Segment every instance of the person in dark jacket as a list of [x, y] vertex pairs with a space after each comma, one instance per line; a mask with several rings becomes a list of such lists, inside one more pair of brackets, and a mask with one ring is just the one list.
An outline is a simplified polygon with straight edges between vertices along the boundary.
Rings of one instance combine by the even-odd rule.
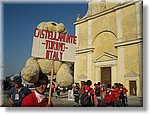
[[11, 88], [8, 92], [8, 98], [11, 103], [13, 107], [20, 107], [22, 103], [23, 98], [27, 95], [31, 93], [31, 89], [30, 91], [27, 87], [25, 87], [21, 84], [22, 82], [21, 76], [17, 76], [15, 77], [14, 78], [13, 83], [14, 87]]
[[75, 86], [73, 92], [75, 100], [76, 106], [80, 105], [79, 104], [79, 96], [80, 98], [79, 92], [80, 88], [79, 83], [75, 83]]

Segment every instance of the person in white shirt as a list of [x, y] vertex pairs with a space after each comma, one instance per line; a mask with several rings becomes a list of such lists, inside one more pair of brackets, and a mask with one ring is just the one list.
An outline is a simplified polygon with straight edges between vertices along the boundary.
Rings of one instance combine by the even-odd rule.
[[35, 88], [35, 92], [34, 92], [31, 94], [30, 94], [23, 99], [22, 104], [23, 107], [45, 107], [47, 106], [52, 107], [53, 105], [52, 101], [51, 100], [49, 105], [48, 103], [48, 99], [46, 93], [45, 95], [46, 88], [47, 90], [48, 81], [48, 77], [44, 74], [41, 72], [40, 72], [38, 81], [35, 83], [34, 84]]

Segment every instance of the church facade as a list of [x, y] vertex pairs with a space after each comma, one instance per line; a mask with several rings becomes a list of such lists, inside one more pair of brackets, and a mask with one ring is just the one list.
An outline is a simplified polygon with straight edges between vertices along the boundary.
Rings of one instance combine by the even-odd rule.
[[74, 23], [75, 27], [75, 33], [78, 39], [77, 41], [76, 58], [74, 69], [74, 81], [79, 83], [83, 85], [84, 81], [88, 80], [92, 80], [93, 84], [99, 81], [104, 84], [109, 84], [113, 85], [115, 83], [122, 83], [128, 90], [128, 95], [142, 96], [143, 85], [142, 60], [142, 48], [143, 42], [142, 19], [142, 1], [132, 0], [119, 0], [121, 1], [115, 0], [89, 0], [88, 3], [88, 8], [87, 12], [84, 17], [78, 16], [76, 22]]

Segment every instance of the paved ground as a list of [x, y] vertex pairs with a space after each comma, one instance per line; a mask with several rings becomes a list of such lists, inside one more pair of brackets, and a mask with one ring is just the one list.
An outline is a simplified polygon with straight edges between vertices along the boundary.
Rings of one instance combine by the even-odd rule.
[[[55, 99], [57, 98], [55, 97], [52, 97], [53, 103], [54, 101], [54, 106], [67, 106], [71, 107], [76, 104], [74, 103], [76, 102], [67, 99], [67, 93], [62, 93], [62, 94], [59, 99]], [[142, 97], [132, 96], [128, 96], [128, 107], [142, 107], [143, 105], [143, 101]], [[55, 96], [55, 94], [53, 95]]]
[[128, 96], [128, 103], [130, 107], [142, 107], [143, 105], [143, 98], [142, 97], [132, 96]]
[[[52, 97], [52, 102], [53, 100], [54, 107], [73, 107], [75, 104], [75, 102], [67, 99], [67, 92], [65, 93], [61, 93], [60, 97], [58, 98], [56, 98], [56, 94], [54, 92], [54, 97]], [[128, 99], [128, 107], [142, 107], [143, 105], [143, 98], [134, 96], [129, 96]], [[9, 107], [11, 106], [9, 102], [8, 103], [7, 95], [7, 91], [0, 91], [1, 99], [0, 97], [1, 102], [0, 100], [0, 106], [5, 107]]]

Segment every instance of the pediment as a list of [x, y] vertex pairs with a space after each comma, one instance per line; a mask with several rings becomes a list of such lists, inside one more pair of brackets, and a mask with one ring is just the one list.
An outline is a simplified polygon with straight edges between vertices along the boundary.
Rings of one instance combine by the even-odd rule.
[[97, 57], [94, 61], [94, 62], [98, 62], [107, 61], [117, 60], [118, 57], [116, 55], [105, 52], [103, 53]]
[[130, 72], [126, 74], [125, 73], [125, 77], [139, 77], [140, 75], [135, 72]]

